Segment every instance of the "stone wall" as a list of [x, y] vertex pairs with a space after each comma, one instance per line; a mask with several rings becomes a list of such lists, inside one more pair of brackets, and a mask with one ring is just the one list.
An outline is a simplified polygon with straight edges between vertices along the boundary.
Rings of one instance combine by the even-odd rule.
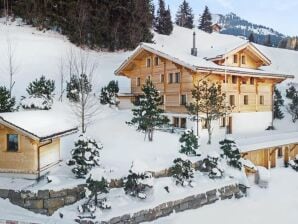
[[125, 214], [121, 216], [115, 217], [107, 221], [94, 221], [75, 220], [79, 223], [84, 224], [93, 224], [97, 223], [106, 224], [122, 224], [126, 223], [135, 224], [152, 221], [157, 219], [163, 217], [167, 216], [174, 212], [176, 213], [192, 209], [196, 209], [205, 205], [212, 204], [218, 200], [222, 200], [234, 198], [240, 198], [243, 196], [238, 185], [230, 185], [221, 188], [208, 191], [204, 193], [199, 194], [190, 196], [183, 199], [167, 202], [150, 209], [144, 210], [131, 214]]
[[29, 191], [17, 191], [4, 189], [0, 189], [0, 198], [7, 199], [13, 204], [17, 205], [24, 208], [36, 213], [47, 215], [52, 215], [55, 211], [64, 206], [73, 204], [85, 197], [85, 192], [84, 185], [80, 185], [76, 187], [71, 189], [64, 189], [59, 191], [47, 190], [40, 190], [36, 193]]

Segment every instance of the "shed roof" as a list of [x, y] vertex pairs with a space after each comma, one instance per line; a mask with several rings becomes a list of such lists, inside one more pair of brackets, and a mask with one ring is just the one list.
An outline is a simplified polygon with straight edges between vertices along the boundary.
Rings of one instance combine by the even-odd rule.
[[10, 128], [21, 132], [35, 140], [44, 141], [68, 135], [77, 131], [78, 129], [75, 124], [62, 114], [58, 114], [57, 112], [51, 111], [23, 111], [19, 112], [0, 113], [0, 124], [4, 125]]

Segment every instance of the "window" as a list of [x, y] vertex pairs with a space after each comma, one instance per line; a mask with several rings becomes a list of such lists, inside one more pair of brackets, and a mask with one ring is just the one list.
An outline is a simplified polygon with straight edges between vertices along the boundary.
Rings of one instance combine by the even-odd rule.
[[226, 117], [221, 117], [220, 120], [220, 127], [226, 127]]
[[163, 83], [164, 83], [164, 74], [161, 74], [160, 77], [160, 82]]
[[7, 151], [12, 152], [17, 152], [19, 148], [18, 137], [18, 135], [16, 134], [8, 134], [7, 137]]
[[254, 83], [255, 81], [253, 77], [250, 77], [250, 84], [253, 85], [254, 85]]
[[187, 101], [186, 99], [186, 95], [181, 95], [180, 100], [180, 104], [182, 105], [186, 105]]
[[149, 58], [147, 58], [146, 62], [146, 66], [147, 68], [151, 67], [151, 59]]
[[181, 118], [180, 121], [180, 127], [182, 128], [186, 128], [186, 118]]
[[173, 117], [173, 126], [175, 127], [179, 127], [179, 118], [177, 117]]
[[180, 72], [176, 72], [178, 73], [175, 73], [175, 83], [179, 83], [180, 81]]
[[264, 105], [264, 96], [262, 94], [260, 97], [260, 105]]
[[235, 95], [230, 95], [229, 98], [229, 102], [231, 106], [235, 106]]
[[142, 78], [138, 77], [136, 79], [136, 85], [139, 86], [141, 85], [141, 79]]
[[154, 60], [154, 65], [157, 66], [159, 65], [159, 57], [155, 57]]
[[246, 57], [243, 55], [241, 58], [242, 64], [246, 64]]
[[173, 83], [173, 73], [169, 73], [169, 80], [168, 78], [169, 82], [169, 83]]
[[238, 63], [238, 55], [236, 53], [233, 57], [233, 61], [235, 65], [236, 64]]
[[244, 95], [244, 105], [248, 105], [248, 95]]
[[242, 79], [242, 84], [247, 84], [247, 80], [246, 79]]
[[237, 76], [232, 76], [232, 82], [233, 84], [237, 84]]

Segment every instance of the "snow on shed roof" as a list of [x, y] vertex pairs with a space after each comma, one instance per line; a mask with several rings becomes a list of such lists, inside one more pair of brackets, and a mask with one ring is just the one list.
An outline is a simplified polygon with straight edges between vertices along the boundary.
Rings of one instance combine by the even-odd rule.
[[34, 139], [39, 141], [43, 141], [63, 136], [76, 132], [78, 130], [77, 127], [62, 114], [58, 114], [53, 111], [23, 111], [19, 112], [0, 113], [0, 123], [11, 128], [19, 131], [29, 136]]
[[240, 152], [244, 153], [246, 152], [269, 148], [273, 147], [277, 147], [290, 144], [298, 144], [298, 132], [288, 132], [284, 133], [278, 133], [272, 134], [265, 136], [261, 136], [248, 138], [244, 138], [238, 139], [236, 140], [238, 148], [239, 148]]

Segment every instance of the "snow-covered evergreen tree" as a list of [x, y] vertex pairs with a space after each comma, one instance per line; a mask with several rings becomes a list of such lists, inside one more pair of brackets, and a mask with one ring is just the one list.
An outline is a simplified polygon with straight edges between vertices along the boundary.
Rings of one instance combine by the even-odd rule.
[[218, 178], [222, 178], [224, 173], [224, 171], [222, 167], [221, 166], [219, 159], [219, 155], [216, 153], [211, 153], [206, 156], [208, 157], [204, 159], [202, 163], [200, 168], [202, 172], [204, 172], [208, 173], [209, 178], [213, 179]]
[[118, 82], [113, 80], [112, 81], [111, 80], [107, 86], [102, 88], [101, 91], [100, 99], [100, 103], [104, 105], [109, 104], [110, 106], [113, 105], [117, 106], [119, 103], [118, 98], [117, 100], [119, 89]]
[[135, 104], [136, 108], [132, 109], [133, 117], [131, 121], [126, 123], [128, 124], [136, 126], [138, 131], [142, 131], [145, 132], [145, 138], [148, 134], [149, 141], [153, 141], [153, 135], [155, 128], [164, 126], [169, 123], [169, 119], [163, 115], [164, 110], [158, 107], [162, 105], [162, 100], [160, 95], [158, 91], [150, 80], [146, 80], [146, 84], [142, 86], [143, 95], [140, 96], [139, 104]]
[[251, 32], [248, 38], [249, 42], [254, 43], [255, 43], [255, 39], [254, 34], [255, 33]]
[[155, 31], [159, 33], [160, 34], [168, 35], [172, 33], [173, 27], [173, 25], [171, 19], [171, 15], [169, 7], [168, 9], [165, 8], [165, 4], [164, 0], [159, 0], [159, 6], [155, 20]]
[[287, 89], [286, 90], [286, 97], [289, 99], [293, 99], [294, 96], [297, 95], [297, 91], [294, 85], [289, 85], [291, 86]]
[[219, 142], [219, 144], [222, 146], [220, 147], [223, 152], [221, 155], [221, 157], [226, 159], [229, 166], [231, 166], [240, 170], [241, 170], [242, 166], [242, 164], [240, 160], [241, 159], [241, 155], [239, 150], [236, 144], [233, 140], [225, 139], [224, 140]]
[[180, 5], [176, 15], [176, 19], [175, 23], [179, 26], [188, 28], [192, 29], [194, 25], [193, 24], [194, 16], [192, 12], [192, 8], [190, 7], [188, 2], [185, 0], [183, 0], [182, 4]]
[[179, 152], [182, 153], [183, 153], [189, 156], [194, 156], [201, 155], [196, 152], [196, 151], [199, 147], [198, 140], [198, 136], [194, 134], [193, 130], [189, 130], [189, 129], [185, 131], [184, 132], [181, 136], [179, 140], [180, 144], [181, 142], [181, 147]]
[[21, 104], [21, 106], [25, 109], [34, 109], [47, 110], [51, 109], [53, 102], [54, 92], [55, 88], [55, 84], [54, 80], [46, 79], [45, 75], [40, 77], [40, 78], [35, 80], [29, 84], [28, 88], [26, 90], [29, 96], [27, 97], [22, 97]]
[[209, 9], [206, 5], [203, 13], [201, 17], [200, 16], [199, 26], [198, 28], [208, 33], [212, 33], [213, 29], [212, 31], [212, 17], [210, 13]]
[[296, 155], [296, 157], [292, 160], [290, 160], [288, 166], [289, 164], [291, 168], [292, 167], [295, 171], [298, 171], [298, 155]]
[[144, 168], [143, 164], [139, 163], [138, 161], [134, 161], [132, 164], [131, 168], [129, 171], [129, 175], [125, 178], [124, 183], [124, 189], [125, 193], [130, 195], [134, 197], [139, 197], [137, 198], [143, 199], [147, 198], [147, 190], [153, 187], [153, 179], [152, 174], [145, 169]]
[[80, 94], [83, 90], [83, 92], [88, 94], [89, 93], [92, 91], [92, 86], [88, 78], [85, 74], [81, 74], [79, 77], [75, 76], [73, 76], [71, 77], [69, 82], [67, 82], [67, 86], [66, 88], [67, 94], [67, 98], [72, 102], [79, 102], [80, 98]]
[[288, 103], [287, 110], [292, 117], [292, 120], [294, 124], [298, 119], [298, 95], [296, 94], [295, 93], [292, 97], [292, 99], [290, 103], [289, 104]]
[[274, 113], [273, 112], [274, 119], [283, 119], [284, 117], [284, 115], [280, 107], [284, 105], [284, 101], [282, 97], [281, 93], [275, 86], [274, 93], [274, 109], [273, 107]]
[[0, 86], [0, 112], [12, 112], [14, 110], [15, 102], [15, 98], [13, 97], [11, 97], [9, 90], [4, 86]]
[[174, 162], [174, 165], [170, 168], [170, 172], [175, 181], [176, 185], [187, 186], [192, 186], [192, 180], [194, 177], [194, 169], [190, 160], [180, 158], [176, 158], [173, 162]]
[[72, 155], [72, 159], [68, 161], [67, 165], [71, 166], [75, 166], [72, 169], [73, 174], [74, 173], [77, 178], [85, 178], [85, 177], [93, 167], [98, 166], [99, 166], [100, 152], [100, 151], [103, 147], [101, 143], [98, 143], [93, 139], [87, 137], [83, 134], [81, 134], [78, 139], [75, 143], [75, 147], [72, 151], [71, 153]]

